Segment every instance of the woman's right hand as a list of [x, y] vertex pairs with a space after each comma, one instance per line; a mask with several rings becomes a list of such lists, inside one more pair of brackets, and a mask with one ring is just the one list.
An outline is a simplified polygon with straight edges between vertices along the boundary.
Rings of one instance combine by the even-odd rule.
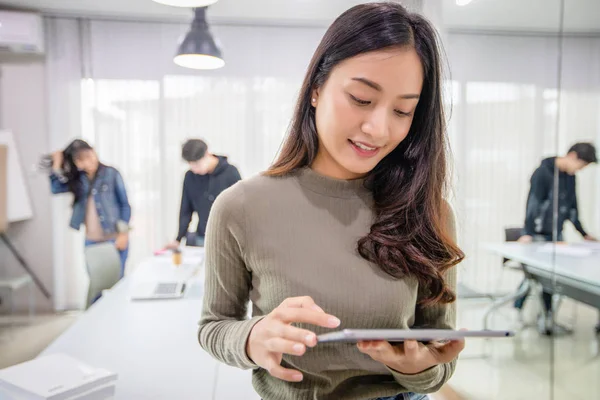
[[268, 371], [270, 375], [283, 380], [293, 382], [301, 381], [303, 377], [299, 371], [285, 368], [280, 365], [284, 354], [299, 356], [305, 354], [306, 346], [313, 347], [317, 345], [316, 334], [308, 330], [298, 328], [291, 325], [293, 323], [305, 323], [328, 328], [337, 328], [340, 324], [340, 320], [332, 315], [327, 314], [315, 303], [310, 296], [288, 298], [255, 325], [251, 331], [246, 346], [247, 355], [254, 363]]
[[64, 158], [63, 151], [58, 150], [53, 153], [52, 152], [53, 168], [53, 169], [58, 170], [62, 168], [62, 166]]

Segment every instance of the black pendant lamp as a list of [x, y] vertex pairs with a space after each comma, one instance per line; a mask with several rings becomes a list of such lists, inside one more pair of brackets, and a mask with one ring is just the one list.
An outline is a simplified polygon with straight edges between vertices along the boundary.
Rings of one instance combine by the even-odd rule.
[[194, 9], [195, 16], [190, 30], [184, 37], [180, 44], [176, 55], [173, 60], [177, 65], [188, 68], [197, 69], [217, 69], [223, 67], [225, 63], [222, 57], [220, 49], [210, 32], [209, 27], [206, 21], [206, 13], [207, 7], [199, 7]]

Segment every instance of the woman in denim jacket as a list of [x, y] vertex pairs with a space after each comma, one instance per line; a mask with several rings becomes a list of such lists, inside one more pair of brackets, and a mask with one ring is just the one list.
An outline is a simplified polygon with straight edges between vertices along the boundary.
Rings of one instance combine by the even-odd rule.
[[85, 225], [86, 231], [86, 246], [97, 243], [110, 241], [114, 243], [120, 254], [121, 262], [121, 276], [123, 276], [125, 264], [128, 253], [128, 235], [131, 210], [123, 180], [119, 172], [114, 168], [100, 163], [94, 149], [85, 141], [76, 139], [63, 151], [58, 151], [52, 154], [51, 190], [53, 194], [70, 192], [74, 195], [73, 210], [70, 225], [73, 229], [79, 230], [81, 225]]

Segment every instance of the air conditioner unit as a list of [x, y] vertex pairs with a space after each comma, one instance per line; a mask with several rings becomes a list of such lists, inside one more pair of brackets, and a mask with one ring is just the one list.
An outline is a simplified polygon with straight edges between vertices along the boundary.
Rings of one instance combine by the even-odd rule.
[[0, 52], [5, 53], [12, 53], [22, 55], [30, 54], [35, 55], [40, 55], [44, 54], [44, 37], [43, 20], [41, 15], [33, 12], [29, 12], [0, 10]]

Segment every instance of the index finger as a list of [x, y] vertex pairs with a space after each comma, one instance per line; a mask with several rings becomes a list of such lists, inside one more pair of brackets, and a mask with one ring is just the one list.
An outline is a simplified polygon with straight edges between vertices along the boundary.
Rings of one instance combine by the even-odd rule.
[[275, 316], [282, 321], [286, 323], [305, 323], [328, 328], [337, 328], [340, 324], [340, 320], [332, 315], [310, 309], [300, 308], [281, 308], [276, 311]]

